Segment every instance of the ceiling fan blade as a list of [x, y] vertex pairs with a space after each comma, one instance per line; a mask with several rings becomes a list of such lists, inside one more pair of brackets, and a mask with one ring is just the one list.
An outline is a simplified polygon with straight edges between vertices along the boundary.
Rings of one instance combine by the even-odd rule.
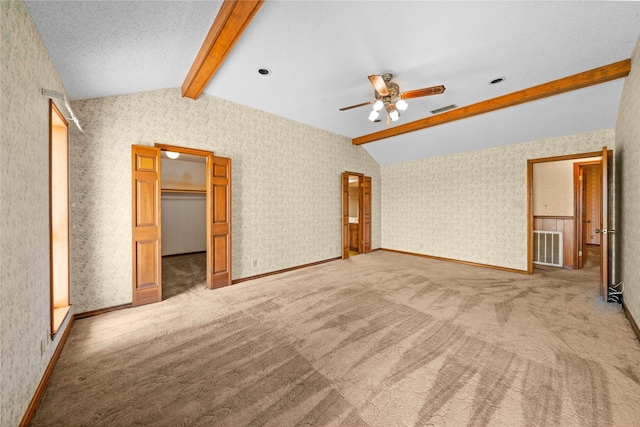
[[375, 102], [373, 101], [369, 101], [367, 102], [366, 102], [350, 106], [341, 108], [340, 107], [339, 111], [343, 111], [359, 107], [372, 104]]
[[421, 89], [413, 90], [401, 93], [400, 96], [401, 99], [408, 99], [426, 96], [432, 95], [441, 94], [446, 90], [445, 86], [439, 85], [440, 86], [435, 86]]
[[382, 96], [387, 96], [389, 95], [389, 91], [382, 77], [383, 76], [376, 75], [375, 75], [368, 76], [369, 79], [372, 84], [377, 92]]

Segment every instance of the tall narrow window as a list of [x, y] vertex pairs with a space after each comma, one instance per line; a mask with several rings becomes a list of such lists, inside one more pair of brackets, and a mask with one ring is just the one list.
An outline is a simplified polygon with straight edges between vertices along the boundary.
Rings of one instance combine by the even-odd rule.
[[68, 123], [52, 101], [50, 101], [50, 241], [51, 249], [51, 333], [55, 335], [70, 309], [69, 296], [69, 213], [68, 180]]

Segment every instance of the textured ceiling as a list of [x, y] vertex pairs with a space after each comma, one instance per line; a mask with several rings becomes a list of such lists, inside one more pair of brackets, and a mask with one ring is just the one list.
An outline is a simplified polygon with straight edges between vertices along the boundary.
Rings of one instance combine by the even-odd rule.
[[[409, 100], [409, 108], [393, 126], [427, 117], [433, 109], [452, 104], [463, 106], [629, 58], [640, 34], [640, 2], [587, 1], [553, 2], [305, 1], [266, 1], [204, 92], [352, 138], [387, 128], [386, 122], [374, 123], [367, 120], [370, 106], [341, 112], [337, 109], [373, 99], [373, 90], [366, 76], [391, 71], [402, 92], [443, 83], [448, 88], [444, 94]], [[28, 1], [27, 6], [72, 100], [180, 86], [220, 6], [220, 2]], [[616, 81], [364, 145], [379, 164], [384, 164], [614, 127], [623, 81]], [[491, 86], [487, 83], [497, 77], [507, 77], [503, 83]], [[269, 67], [272, 75], [262, 76], [256, 70]]]

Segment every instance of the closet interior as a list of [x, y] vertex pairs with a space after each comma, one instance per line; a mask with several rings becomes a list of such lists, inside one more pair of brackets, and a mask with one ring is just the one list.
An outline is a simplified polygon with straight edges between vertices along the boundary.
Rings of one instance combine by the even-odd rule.
[[163, 150], [161, 160], [161, 217], [162, 241], [161, 245], [162, 263], [162, 292], [164, 300], [186, 292], [199, 286], [206, 286], [206, 157], [181, 153], [176, 153]]

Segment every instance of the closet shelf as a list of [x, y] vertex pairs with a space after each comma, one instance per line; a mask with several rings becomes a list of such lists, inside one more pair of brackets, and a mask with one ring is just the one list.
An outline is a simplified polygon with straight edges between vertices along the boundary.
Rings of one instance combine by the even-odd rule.
[[196, 194], [206, 194], [206, 190], [197, 190], [177, 189], [161, 189], [162, 194], [163, 193], [175, 193]]

